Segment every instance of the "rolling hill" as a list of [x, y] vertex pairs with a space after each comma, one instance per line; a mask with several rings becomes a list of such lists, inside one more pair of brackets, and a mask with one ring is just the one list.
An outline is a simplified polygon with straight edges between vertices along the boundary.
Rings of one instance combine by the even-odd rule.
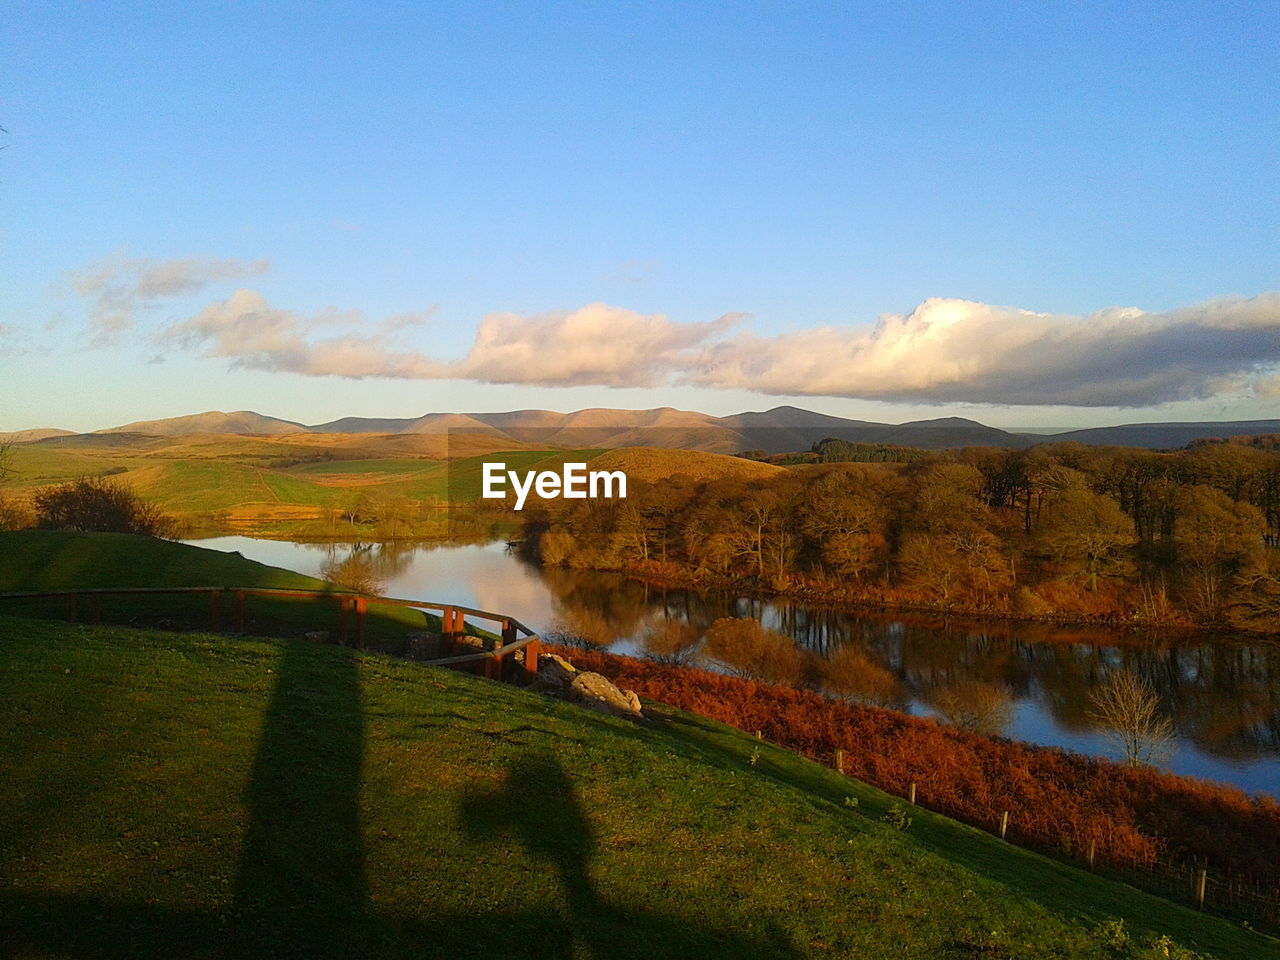
[[[212, 412], [160, 420], [140, 421], [83, 435], [47, 428], [0, 434], [0, 441], [69, 445], [92, 443], [78, 438], [111, 436], [180, 437], [196, 434], [312, 438], [319, 444], [357, 445], [363, 441], [350, 438], [395, 437], [445, 438], [488, 437], [491, 450], [507, 445], [569, 448], [643, 446], [734, 454], [743, 450], [762, 450], [771, 454], [809, 450], [814, 443], [830, 437], [855, 442], [895, 444], [929, 450], [985, 446], [1019, 449], [1056, 441], [1175, 450], [1201, 438], [1280, 433], [1280, 420], [1159, 423], [1140, 423], [1048, 433], [1015, 433], [956, 416], [894, 424], [848, 419], [785, 405], [761, 412], [747, 412], [721, 417], [667, 407], [644, 410], [593, 408], [563, 414], [539, 409], [490, 413], [432, 413], [410, 418], [349, 417], [310, 426], [246, 411], [232, 413]], [[418, 447], [440, 457], [443, 444]]]

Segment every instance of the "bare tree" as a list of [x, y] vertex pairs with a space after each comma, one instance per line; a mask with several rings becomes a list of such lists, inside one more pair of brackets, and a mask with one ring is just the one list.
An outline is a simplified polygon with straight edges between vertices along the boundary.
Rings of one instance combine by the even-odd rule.
[[1089, 718], [1103, 728], [1106, 738], [1122, 751], [1129, 766], [1160, 763], [1169, 759], [1174, 742], [1174, 728], [1169, 718], [1161, 714], [1159, 696], [1151, 686], [1132, 669], [1125, 668], [1116, 672], [1101, 686], [1091, 692]]
[[1002, 735], [1013, 718], [1013, 693], [1007, 685], [968, 679], [936, 689], [931, 698], [934, 706], [955, 726], [968, 731], [991, 736]]

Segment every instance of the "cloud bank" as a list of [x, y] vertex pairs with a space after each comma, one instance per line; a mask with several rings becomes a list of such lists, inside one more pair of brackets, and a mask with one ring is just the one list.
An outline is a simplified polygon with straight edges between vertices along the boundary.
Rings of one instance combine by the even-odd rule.
[[458, 379], [494, 383], [552, 386], [601, 385], [615, 387], [655, 387], [671, 381], [672, 371], [686, 367], [697, 355], [695, 350], [730, 328], [739, 318], [731, 313], [711, 322], [679, 324], [661, 315], [646, 315], [596, 302], [570, 312], [558, 311], [529, 316], [501, 312], [484, 317], [477, 327], [474, 344], [465, 359], [448, 363], [396, 347], [395, 334], [417, 322], [396, 316], [385, 323], [331, 336], [316, 336], [323, 329], [334, 325], [331, 317], [308, 318], [271, 306], [259, 293], [241, 289], [226, 301], [214, 303], [189, 320], [168, 327], [161, 341], [199, 350], [206, 356], [229, 359], [236, 365], [261, 370], [353, 378]]
[[1271, 397], [1280, 393], [1280, 294], [1217, 300], [1163, 313], [1115, 307], [1085, 316], [1056, 315], [953, 299], [929, 299], [907, 314], [884, 315], [870, 328], [826, 326], [769, 337], [732, 330], [744, 317], [731, 313], [709, 322], [683, 323], [602, 303], [538, 315], [492, 314], [479, 321], [473, 346], [465, 357], [452, 363], [394, 346], [392, 335], [408, 325], [398, 317], [370, 331], [320, 335], [342, 320], [329, 316], [308, 319], [272, 306], [258, 293], [243, 290], [166, 331], [165, 339], [255, 369], [353, 378], [462, 379], [484, 383], [559, 386], [655, 387], [678, 384], [791, 396], [830, 396], [903, 402], [966, 402], [1016, 405], [1143, 406], [1243, 391]]
[[767, 338], [746, 333], [706, 348], [688, 382], [707, 387], [749, 389], [768, 394], [852, 397], [890, 401], [999, 403], [1015, 405], [1136, 406], [1208, 397], [1228, 389], [1246, 389], [1280, 361], [1280, 293], [1266, 293], [1250, 299], [1221, 299], [1163, 313], [1147, 313], [1135, 308], [1111, 308], [1085, 316], [1053, 315], [962, 300], [929, 299], [908, 314], [885, 315], [870, 329], [829, 326]]
[[[187, 351], [257, 370], [350, 378], [445, 379], [509, 385], [654, 388], [675, 385], [741, 390], [780, 396], [823, 396], [899, 402], [1138, 407], [1235, 393], [1280, 400], [1280, 293], [1218, 299], [1161, 313], [1116, 306], [1083, 316], [1054, 314], [956, 299], [928, 299], [908, 313], [883, 315], [873, 324], [818, 327], [766, 337], [742, 328], [747, 314], [729, 314], [707, 321], [681, 322], [596, 301], [575, 310], [534, 314], [494, 313], [480, 319], [467, 355], [450, 361], [412, 348], [411, 338], [433, 311], [399, 315], [374, 323], [358, 311], [327, 310], [310, 317], [272, 305], [260, 292], [241, 289], [185, 320], [167, 325], [154, 337], [162, 347]], [[134, 324], [136, 313], [170, 298], [266, 271], [267, 262], [209, 258], [155, 260], [117, 255], [67, 275], [71, 288], [88, 302], [94, 343], [107, 343]]]

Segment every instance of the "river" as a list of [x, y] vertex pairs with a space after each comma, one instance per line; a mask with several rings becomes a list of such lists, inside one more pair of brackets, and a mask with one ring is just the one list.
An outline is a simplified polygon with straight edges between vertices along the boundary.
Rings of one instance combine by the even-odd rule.
[[[614, 574], [538, 568], [515, 557], [500, 542], [480, 545], [372, 545], [363, 549], [386, 582], [387, 596], [450, 602], [510, 614], [543, 634], [570, 626], [623, 653], [643, 653], [645, 635], [668, 620], [685, 621], [702, 629], [721, 616], [752, 616], [785, 633], [814, 656], [850, 664], [851, 684], [839, 692], [856, 694], [859, 682], [867, 684], [860, 698], [914, 714], [958, 721], [1010, 738], [1113, 757], [1117, 752], [1090, 717], [1090, 694], [1114, 669], [1130, 666], [1157, 689], [1176, 733], [1170, 754], [1161, 765], [1174, 772], [1222, 782], [1280, 799], [1280, 643], [1159, 631], [1142, 634], [1107, 628], [977, 622], [901, 615], [856, 613], [815, 605], [652, 588]], [[194, 543], [315, 576], [323, 563], [351, 555], [353, 545], [305, 544], [225, 536]]]

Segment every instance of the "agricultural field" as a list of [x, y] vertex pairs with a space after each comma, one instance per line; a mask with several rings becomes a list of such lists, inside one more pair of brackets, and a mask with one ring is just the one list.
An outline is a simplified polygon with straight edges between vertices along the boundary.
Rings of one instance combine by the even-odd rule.
[[[335, 536], [377, 538], [440, 536], [480, 497], [483, 462], [499, 458], [511, 469], [556, 469], [567, 460], [591, 460], [605, 451], [598, 449], [496, 449], [494, 438], [425, 436], [316, 435], [308, 434], [267, 437], [188, 435], [169, 437], [118, 434], [54, 437], [39, 442], [15, 444], [0, 496], [26, 503], [39, 488], [87, 476], [109, 475], [176, 518], [187, 533], [235, 533], [321, 539]], [[445, 507], [463, 507], [462, 513], [447, 517]]]

